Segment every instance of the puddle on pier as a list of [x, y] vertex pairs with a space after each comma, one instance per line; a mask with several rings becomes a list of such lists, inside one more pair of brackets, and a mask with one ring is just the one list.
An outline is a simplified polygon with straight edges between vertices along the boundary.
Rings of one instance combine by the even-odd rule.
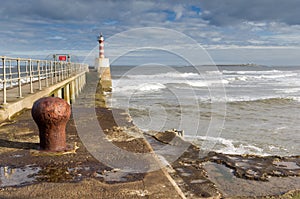
[[6, 166], [0, 167], [0, 188], [14, 186], [20, 186], [29, 185], [38, 182], [73, 182], [81, 180], [82, 175], [80, 172], [84, 173], [83, 168], [70, 168], [64, 167], [60, 168], [56, 167], [47, 167], [43, 168], [33, 165], [29, 165], [24, 167], [18, 168]]
[[[225, 197], [240, 196], [268, 196], [277, 195], [293, 190], [300, 189], [300, 177], [294, 177], [290, 176], [286, 177], [269, 177], [268, 181], [264, 181], [250, 180], [239, 178], [234, 175], [232, 170], [223, 165], [211, 162], [207, 162], [204, 166], [207, 172], [208, 176], [211, 181], [215, 183], [218, 188], [223, 194]], [[291, 166], [296, 166], [294, 165], [288, 165]]]
[[40, 168], [38, 167], [34, 167], [30, 165], [29, 165], [22, 168], [15, 168], [6, 166], [2, 167], [0, 167], [0, 186], [1, 188], [9, 186], [20, 186], [33, 183], [35, 180], [34, 176], [32, 176], [40, 171]]
[[74, 168], [57, 166], [50, 166], [42, 168], [35, 165], [29, 165], [24, 167], [20, 168], [5, 166], [0, 167], [0, 188], [7, 187], [15, 186], [15, 187], [28, 185], [33, 184], [39, 182], [77, 182], [81, 180], [85, 177], [92, 177], [105, 182], [109, 184], [127, 182], [135, 181], [143, 179], [144, 175], [142, 174], [128, 173], [117, 169], [107, 170], [99, 170], [99, 168], [86, 166], [82, 167], [79, 166]]
[[144, 176], [144, 174], [134, 173], [123, 172], [123, 171], [116, 169], [112, 169], [114, 170], [108, 171], [96, 172], [95, 177], [98, 178], [102, 178], [106, 183], [111, 184], [121, 182], [127, 182], [131, 181], [142, 180]]

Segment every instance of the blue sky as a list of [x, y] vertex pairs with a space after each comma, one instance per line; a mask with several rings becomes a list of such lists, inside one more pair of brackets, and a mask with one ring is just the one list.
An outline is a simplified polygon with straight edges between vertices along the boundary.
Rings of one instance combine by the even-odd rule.
[[[115, 35], [122, 35], [122, 41], [118, 39], [120, 45], [125, 46], [138, 46], [142, 43], [146, 47], [152, 43], [161, 44], [162, 49], [167, 45], [167, 49], [176, 49], [181, 48], [184, 52], [188, 47], [177, 42], [176, 34], [169, 35], [166, 40], [166, 34], [151, 34], [150, 27], [169, 29], [190, 38], [208, 52], [214, 62], [218, 64], [237, 63], [254, 63], [268, 65], [300, 65], [300, 13], [298, 9], [300, 5], [300, 0], [213, 0], [181, 1], [177, 0], [163, 1], [147, 1], [125, 0], [121, 1], [81, 0], [7, 0], [0, 3], [0, 55], [19, 57], [45, 58], [52, 53], [70, 53], [77, 56], [77, 60], [81, 60], [92, 51], [95, 53], [97, 44], [96, 38], [101, 31], [107, 40], [106, 55], [112, 59], [120, 46], [109, 46], [109, 42], [117, 44], [112, 38], [116, 38]], [[179, 63], [177, 59], [168, 58], [166, 61], [159, 51], [152, 50], [147, 53], [133, 52], [124, 55], [124, 64], [135, 64], [135, 61], [144, 59], [145, 63], [149, 61], [146, 56], [153, 53], [150, 57], [153, 62], [172, 64]], [[126, 34], [119, 34], [124, 32], [133, 33], [136, 28], [145, 28], [143, 32], [139, 32], [135, 40], [128, 39]], [[196, 53], [191, 50], [190, 54]], [[157, 56], [157, 60], [152, 59]], [[136, 64], [144, 63], [140, 61]]]

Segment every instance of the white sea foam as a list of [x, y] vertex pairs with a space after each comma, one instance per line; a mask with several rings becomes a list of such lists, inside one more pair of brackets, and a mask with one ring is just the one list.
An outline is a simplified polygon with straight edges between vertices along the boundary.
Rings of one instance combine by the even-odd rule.
[[274, 70], [269, 70], [265, 71], [267, 70], [261, 71], [257, 70], [253, 71], [254, 70], [250, 71], [233, 71], [223, 70], [222, 73], [225, 74], [235, 74], [244, 75], [263, 74], [276, 74], [281, 73], [284, 71]]
[[296, 76], [299, 75], [298, 73], [289, 71], [281, 71], [277, 70], [265, 71], [228, 71], [224, 70], [223, 73], [224, 74], [236, 78], [236, 80], [240, 80], [259, 79], [279, 79]]
[[155, 91], [160, 90], [166, 88], [166, 86], [162, 84], [158, 83], [145, 83], [147, 84], [143, 84], [137, 88], [139, 89], [137, 90], [144, 91]]
[[205, 74], [216, 75], [220, 75], [224, 74], [220, 71], [216, 71], [218, 70], [214, 71], [205, 71]]
[[292, 99], [288, 97], [277, 96], [273, 95], [275, 96], [241, 96], [231, 97], [227, 96], [226, 100], [228, 101], [226, 102], [248, 102], [261, 100], [265, 100], [280, 99]]
[[186, 83], [191, 86], [194, 87], [202, 87], [217, 86], [221, 86], [229, 83], [229, 81], [224, 79], [220, 79], [222, 80], [205, 80], [191, 81], [187, 81]]
[[270, 79], [278, 79], [283, 78], [292, 77], [297, 75], [297, 73], [287, 73], [289, 74], [284, 74], [270, 75], [264, 75], [258, 76], [255, 78]]
[[300, 88], [298, 87], [296, 88], [290, 88], [280, 89], [276, 89], [276, 92], [279, 93], [295, 93], [300, 92]]
[[262, 148], [260, 148], [256, 146], [244, 143], [240, 143], [240, 142], [229, 139], [227, 139], [220, 137], [200, 136], [190, 136], [186, 135], [185, 137], [189, 140], [193, 140], [195, 139], [199, 141], [200, 141], [200, 147], [205, 142], [209, 142], [204, 145], [208, 145], [213, 147], [211, 149], [209, 148], [203, 150], [213, 150], [220, 153], [231, 154], [253, 154], [265, 156], [270, 154], [265, 153]]
[[187, 84], [193, 87], [207, 87], [208, 86], [207, 82], [203, 81], [188, 81]]
[[197, 79], [201, 78], [201, 75], [197, 73], [188, 73], [170, 72], [166, 72], [168, 73], [163, 73], [142, 75], [127, 75], [128, 78], [133, 79], [164, 79], [168, 78], [173, 79]]
[[297, 96], [293, 97], [291, 97], [291, 99], [296, 101], [299, 102], [300, 102], [300, 96], [295, 97]]
[[113, 85], [113, 89], [116, 93], [120, 92], [124, 93], [125, 92], [131, 95], [131, 94], [139, 92], [153, 92], [158, 91], [162, 89], [166, 88], [166, 86], [160, 83], [141, 83], [143, 84], [133, 85], [128, 85], [124, 86], [118, 85]]
[[250, 78], [246, 76], [237, 76], [239, 77], [235, 77], [234, 80], [242, 81], [246, 81]]

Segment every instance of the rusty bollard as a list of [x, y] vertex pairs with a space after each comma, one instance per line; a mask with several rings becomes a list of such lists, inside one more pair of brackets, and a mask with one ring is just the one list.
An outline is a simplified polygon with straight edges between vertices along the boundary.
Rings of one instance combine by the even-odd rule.
[[64, 100], [60, 98], [56, 97], [46, 97], [38, 100], [34, 102], [31, 112], [33, 118], [37, 125], [39, 130], [40, 146], [40, 150], [51, 151], [62, 151], [66, 150], [66, 125], [70, 117], [71, 112], [70, 105]]

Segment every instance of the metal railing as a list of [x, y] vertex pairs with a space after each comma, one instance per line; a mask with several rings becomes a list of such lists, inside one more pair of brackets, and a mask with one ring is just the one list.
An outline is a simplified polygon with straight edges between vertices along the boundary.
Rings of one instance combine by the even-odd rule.
[[18, 92], [16, 97], [21, 98], [23, 97], [22, 92], [22, 86], [26, 85], [30, 85], [29, 93], [34, 93], [34, 83], [38, 81], [38, 90], [42, 90], [43, 87], [49, 87], [49, 86], [64, 80], [77, 74], [88, 70], [88, 64], [79, 63], [56, 61], [44, 60], [40, 60], [20, 58], [13, 58], [1, 56], [0, 73], [0, 89], [3, 93], [3, 100], [2, 104], [7, 104], [7, 90], [13, 88], [17, 87]]

